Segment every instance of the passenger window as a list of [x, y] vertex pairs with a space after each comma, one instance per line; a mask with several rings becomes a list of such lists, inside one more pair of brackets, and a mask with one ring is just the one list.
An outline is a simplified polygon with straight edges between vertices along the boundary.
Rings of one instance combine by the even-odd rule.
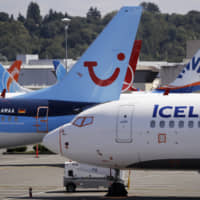
[[150, 123], [150, 127], [153, 128], [155, 128], [156, 122], [155, 124], [155, 120], [152, 120]]
[[174, 128], [175, 124], [175, 122], [171, 120], [170, 122], [169, 120], [169, 126], [170, 128]]
[[194, 124], [194, 122], [192, 121], [188, 121], [188, 126], [189, 128], [193, 128]]
[[184, 121], [181, 120], [181, 122], [180, 120], [178, 124], [179, 128], [183, 128], [184, 126]]
[[164, 128], [165, 126], [165, 121], [161, 120], [163, 121], [160, 121], [160, 128]]
[[73, 123], [74, 126], [81, 127], [89, 125], [93, 123], [93, 121], [94, 117], [92, 116], [89, 116], [85, 117], [78, 117]]

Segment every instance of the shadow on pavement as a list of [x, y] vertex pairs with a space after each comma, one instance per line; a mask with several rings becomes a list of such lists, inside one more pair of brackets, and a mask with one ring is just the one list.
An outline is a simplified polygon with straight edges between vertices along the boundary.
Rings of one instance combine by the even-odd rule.
[[[129, 200], [199, 200], [200, 198], [200, 197], [167, 197], [159, 196], [161, 197], [147, 196], [137, 196], [119, 197], [114, 197], [96, 196], [90, 196], [84, 195], [80, 196], [75, 194], [77, 193], [65, 193], [65, 196], [50, 196], [52, 195], [46, 196], [39, 196], [35, 197], [33, 196], [32, 200], [92, 200], [90, 199], [95, 200], [101, 199], [110, 200], [116, 199]], [[10, 197], [7, 199], [21, 199], [26, 200], [31, 199], [28, 197], [20, 197], [18, 198]]]
[[40, 166], [38, 167], [42, 166], [45, 167], [43, 166], [54, 167], [64, 168], [64, 164], [48, 164], [50, 163], [46, 164], [45, 163], [41, 164], [0, 164], [0, 167], [36, 167]]

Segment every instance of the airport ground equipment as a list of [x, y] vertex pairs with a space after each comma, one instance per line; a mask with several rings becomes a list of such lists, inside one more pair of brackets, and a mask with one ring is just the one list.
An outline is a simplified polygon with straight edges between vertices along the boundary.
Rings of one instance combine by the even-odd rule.
[[[65, 161], [64, 178], [64, 186], [68, 192], [75, 192], [77, 188], [98, 188], [107, 189], [114, 181], [114, 174], [115, 174], [113, 169], [100, 167], [84, 164], [83, 164], [76, 162], [71, 162], [67, 161], [66, 163]], [[124, 171], [120, 171], [120, 181], [123, 183], [127, 183], [126, 175]]]

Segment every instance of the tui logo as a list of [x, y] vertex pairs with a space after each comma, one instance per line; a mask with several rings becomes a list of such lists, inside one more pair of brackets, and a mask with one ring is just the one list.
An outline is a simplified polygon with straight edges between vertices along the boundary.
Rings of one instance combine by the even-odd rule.
[[[93, 82], [97, 85], [103, 87], [111, 85], [117, 78], [120, 72], [120, 68], [117, 67], [114, 72], [109, 78], [105, 79], [104, 80], [97, 77], [95, 73], [93, 68], [96, 67], [97, 67], [98, 63], [95, 61], [86, 61], [85, 63], [84, 61], [84, 66], [87, 67], [88, 67], [89, 74]], [[125, 55], [123, 53], [119, 53], [117, 56], [117, 57], [119, 61], [123, 61], [125, 59]]]

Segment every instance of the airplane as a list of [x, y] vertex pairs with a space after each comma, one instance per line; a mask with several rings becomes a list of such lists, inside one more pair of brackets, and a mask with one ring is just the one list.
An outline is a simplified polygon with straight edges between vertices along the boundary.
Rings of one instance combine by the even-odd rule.
[[199, 134], [200, 124], [200, 94], [172, 94], [164, 95], [152, 93], [153, 94], [143, 94], [137, 95], [133, 94], [125, 94], [120, 100], [97, 105], [84, 111], [76, 116], [71, 122], [52, 131], [43, 138], [43, 145], [52, 151], [75, 161], [92, 165], [116, 169], [116, 175], [120, 169], [181, 170], [200, 170], [200, 154], [199, 156], [200, 147], [199, 142], [200, 138]]
[[[199, 153], [200, 149], [199, 143], [200, 113], [200, 94], [196, 93], [189, 94], [163, 93], [151, 93], [133, 92], [135, 93], [121, 95], [119, 100], [117, 100], [96, 105], [80, 113], [71, 122], [57, 128], [44, 137], [43, 143], [49, 150], [67, 157], [68, 158], [83, 163], [116, 169], [116, 177], [121, 169], [137, 169], [190, 170], [200, 170], [200, 157]], [[189, 73], [198, 72], [200, 68], [200, 56], [199, 51], [197, 53], [186, 67], [187, 71], [183, 70], [181, 74]]]
[[124, 7], [121, 9], [87, 50], [75, 65], [61, 81], [50, 87], [8, 99], [0, 99], [0, 148], [38, 143], [41, 142], [43, 137], [50, 131], [72, 120], [73, 117], [83, 110], [100, 103], [111, 101], [118, 99], [120, 95], [122, 86], [135, 38], [143, 8], [139, 7]]

